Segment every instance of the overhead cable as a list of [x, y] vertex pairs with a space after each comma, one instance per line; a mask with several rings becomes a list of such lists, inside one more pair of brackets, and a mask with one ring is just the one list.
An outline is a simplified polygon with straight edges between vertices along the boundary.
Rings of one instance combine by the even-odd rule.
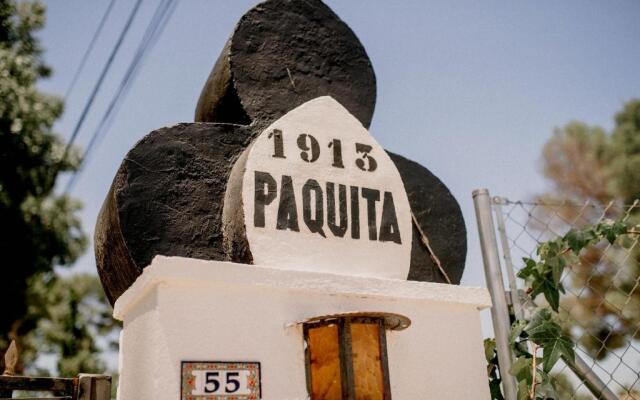
[[67, 100], [74, 87], [85, 65], [98, 37], [99, 37], [106, 22], [116, 1], [117, 0], [111, 0], [101, 19], [101, 20], [81, 60], [81, 61], [76, 70], [69, 86], [64, 95], [64, 99]]
[[140, 7], [142, 0], [137, 0], [129, 15], [114, 47], [111, 52], [109, 57], [87, 101], [67, 143], [64, 150], [61, 163], [65, 161], [69, 151], [75, 141], [87, 115], [88, 114], [110, 68], [124, 40]]
[[73, 173], [66, 186], [65, 193], [69, 193], [73, 188], [84, 168], [89, 161], [92, 152], [100, 142], [99, 142], [106, 134], [113, 120], [126, 96], [142, 65], [145, 58], [158, 40], [171, 17], [177, 5], [177, 0], [161, 0], [156, 9], [152, 18], [147, 27], [134, 56], [125, 73], [117, 89], [99, 123], [92, 135], [81, 159], [81, 164], [78, 170]]

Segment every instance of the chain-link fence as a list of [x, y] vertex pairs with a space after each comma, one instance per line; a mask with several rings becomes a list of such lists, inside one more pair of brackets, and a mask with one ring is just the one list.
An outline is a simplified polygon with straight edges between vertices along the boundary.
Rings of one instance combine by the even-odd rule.
[[[640, 248], [637, 235], [632, 235], [610, 244], [606, 240], [582, 250], [578, 262], [566, 268], [561, 280], [566, 292], [561, 298], [560, 315], [565, 332], [576, 342], [577, 366], [561, 362], [552, 371], [556, 387], [561, 399], [640, 399]], [[514, 201], [500, 197], [490, 197], [487, 191], [474, 192], [486, 268], [488, 280], [501, 280], [498, 290], [505, 290], [507, 303], [512, 306], [508, 312], [522, 315], [527, 310], [523, 303], [522, 282], [516, 274], [524, 265], [523, 258], [537, 258], [536, 251], [539, 244], [563, 236], [572, 228], [580, 229], [600, 223], [607, 219], [621, 219], [637, 224], [640, 219], [640, 205], [638, 201], [630, 205], [623, 205], [612, 202], [604, 205], [589, 201], [582, 203], [543, 201]], [[506, 315], [506, 303], [503, 312], [492, 315], [497, 341], [499, 328], [496, 319]], [[498, 263], [499, 272], [491, 271], [491, 257], [487, 258], [487, 249], [494, 252], [494, 264]], [[493, 236], [486, 231], [483, 236], [482, 225], [492, 231]], [[486, 197], [483, 211], [481, 196]], [[508, 399], [509, 390], [504, 388]]]

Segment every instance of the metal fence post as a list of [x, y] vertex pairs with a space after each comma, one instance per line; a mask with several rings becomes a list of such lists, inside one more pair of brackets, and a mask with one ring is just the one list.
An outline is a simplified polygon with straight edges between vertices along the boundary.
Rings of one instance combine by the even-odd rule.
[[509, 342], [510, 328], [510, 321], [499, 258], [498, 248], [493, 221], [490, 195], [488, 189], [478, 189], [473, 191], [473, 196], [479, 234], [487, 286], [492, 300], [491, 314], [493, 323], [502, 384], [506, 400], [517, 400], [516, 380], [509, 374], [513, 359]]
[[517, 319], [524, 319], [524, 314], [521, 302], [520, 292], [517, 286], [512, 260], [507, 237], [502, 206], [504, 199], [497, 197], [493, 199], [496, 204], [495, 210], [496, 220], [498, 227], [498, 231], [502, 248], [504, 262], [510, 289], [511, 302], [513, 306], [514, 312]]

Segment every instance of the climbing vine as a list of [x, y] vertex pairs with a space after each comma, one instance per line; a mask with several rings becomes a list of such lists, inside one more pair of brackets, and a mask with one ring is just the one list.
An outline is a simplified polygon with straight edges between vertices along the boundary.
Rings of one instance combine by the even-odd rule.
[[[557, 399], [558, 395], [551, 379], [550, 371], [562, 356], [567, 362], [573, 362], [575, 357], [574, 344], [571, 338], [564, 334], [559, 318], [560, 295], [566, 293], [562, 281], [564, 270], [580, 263], [579, 255], [583, 249], [605, 241], [612, 245], [616, 243], [628, 247], [632, 241], [626, 239], [640, 235], [640, 225], [633, 226], [623, 220], [605, 220], [599, 224], [579, 229], [572, 229], [563, 236], [540, 244], [537, 248], [536, 259], [530, 258], [523, 259], [525, 265], [517, 275], [525, 281], [525, 292], [532, 305], [528, 311], [529, 317], [513, 320], [509, 339], [515, 358], [510, 371], [506, 371], [516, 378], [518, 386], [518, 400]], [[492, 400], [504, 400], [500, 389], [501, 380], [495, 343], [494, 339], [486, 339], [485, 344], [485, 352], [488, 364], [488, 374]], [[533, 302], [542, 294], [547, 304], [542, 304]]]

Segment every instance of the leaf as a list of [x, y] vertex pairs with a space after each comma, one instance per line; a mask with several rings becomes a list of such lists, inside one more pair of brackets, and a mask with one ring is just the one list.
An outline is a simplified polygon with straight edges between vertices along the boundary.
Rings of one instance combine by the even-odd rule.
[[558, 312], [559, 306], [559, 289], [553, 284], [549, 281], [545, 280], [543, 284], [543, 290], [544, 296], [547, 301], [551, 307], [555, 312]]
[[545, 308], [540, 310], [535, 314], [530, 322], [525, 329], [529, 336], [530, 340], [537, 344], [542, 346], [557, 339], [561, 334], [560, 326], [553, 320], [550, 311]]
[[525, 355], [530, 357], [532, 356], [529, 352], [526, 341], [521, 341], [514, 344], [513, 343], [514, 352], [516, 356]]
[[533, 342], [543, 347], [543, 370], [548, 373], [553, 367], [559, 358], [564, 355], [573, 361], [575, 355], [572, 341], [561, 333], [561, 328], [553, 319], [551, 312], [547, 309], [542, 309], [536, 313], [527, 327], [526, 331]]
[[601, 235], [606, 238], [609, 243], [613, 244], [617, 238], [619, 236], [627, 232], [627, 225], [624, 221], [620, 220], [615, 221], [607, 220], [603, 222], [598, 226]]
[[541, 244], [538, 248], [538, 253], [541, 259], [545, 259], [547, 258], [556, 256], [560, 250], [560, 245], [559, 241], [549, 241]]
[[553, 340], [546, 343], [543, 348], [543, 370], [548, 373], [563, 354], [571, 360], [575, 358], [573, 344], [570, 339], [562, 335], [558, 335], [558, 337]]
[[538, 380], [538, 384], [536, 388], [536, 395], [543, 399], [555, 399], [559, 398], [558, 394], [555, 388], [552, 383], [551, 379], [548, 374], [543, 372], [539, 370], [537, 375], [541, 378]]
[[493, 359], [495, 355], [495, 352], [496, 344], [494, 339], [485, 339], [484, 342], [484, 348], [486, 361], [490, 363]]
[[509, 373], [516, 378], [517, 381], [522, 381], [524, 380], [527, 384], [531, 384], [532, 380], [532, 358], [522, 356], [517, 358], [510, 368]]
[[[515, 344], [523, 331], [527, 325], [527, 321], [521, 320], [516, 320], [512, 325], [509, 339], [511, 344]], [[485, 344], [485, 348], [486, 350], [486, 346]], [[495, 346], [495, 341], [494, 344]]]
[[517, 274], [519, 278], [525, 279], [533, 274], [534, 271], [537, 263], [533, 260], [529, 258], [523, 258], [525, 265]]
[[598, 239], [598, 234], [599, 228], [590, 227], [580, 230], [572, 229], [562, 238], [567, 244], [572, 251], [577, 254], [584, 248], [588, 246], [592, 241]]
[[565, 260], [561, 256], [557, 256], [552, 258], [547, 261], [547, 264], [551, 267], [552, 277], [553, 282], [555, 286], [559, 285], [562, 274], [566, 265]]
[[603, 237], [604, 236], [610, 244], [613, 244], [615, 241], [617, 237], [617, 236], [612, 230], [608, 230], [604, 233]]
[[542, 293], [547, 301], [554, 311], [558, 312], [559, 304], [559, 287], [556, 287], [550, 279], [545, 277], [546, 278], [537, 279], [532, 282], [531, 287], [532, 289], [530, 295], [531, 299], [534, 301], [538, 294]]
[[529, 386], [525, 380], [523, 380], [518, 382], [518, 389], [517, 400], [527, 400], [529, 397]]
[[582, 248], [584, 248], [587, 242], [585, 239], [585, 236], [583, 232], [576, 229], [571, 229], [563, 238], [563, 239], [571, 250], [576, 253], [579, 253]]

